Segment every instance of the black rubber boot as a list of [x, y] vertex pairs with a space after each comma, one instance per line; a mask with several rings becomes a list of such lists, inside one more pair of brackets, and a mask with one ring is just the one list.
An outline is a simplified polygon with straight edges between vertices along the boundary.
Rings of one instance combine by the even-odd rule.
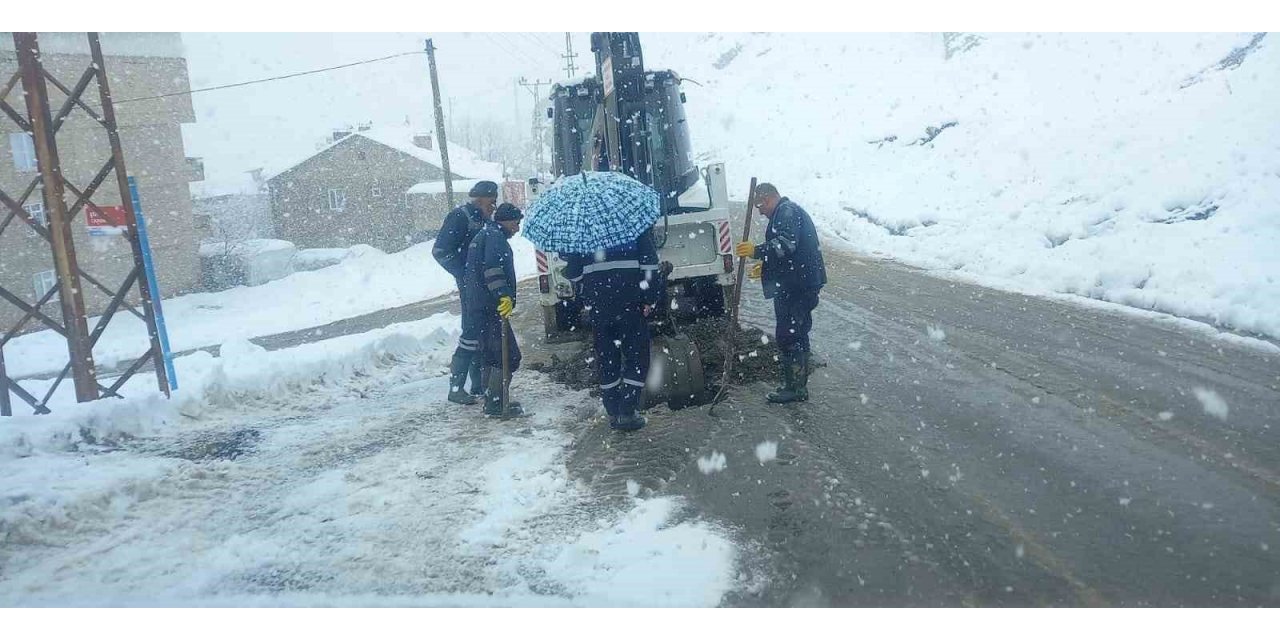
[[624, 383], [621, 387], [618, 405], [618, 414], [611, 424], [614, 429], [628, 431], [638, 430], [644, 427], [648, 421], [637, 412], [641, 388]]
[[633, 431], [641, 429], [648, 423], [646, 419], [635, 411], [617, 416], [611, 423], [611, 427], [617, 430], [624, 431]]
[[524, 414], [522, 407], [519, 402], [509, 401], [506, 413], [502, 412], [502, 374], [501, 369], [491, 368], [487, 375], [487, 387], [483, 411], [485, 415], [490, 417], [507, 418], [517, 417]]
[[782, 404], [800, 401], [801, 397], [797, 390], [797, 362], [799, 358], [794, 354], [786, 353], [781, 355], [781, 359], [783, 382], [782, 388], [769, 394], [766, 399], [770, 403]]
[[811, 355], [807, 352], [802, 352], [796, 355], [793, 377], [795, 392], [799, 401], [807, 401], [809, 397], [807, 386], [810, 371], [809, 368], [809, 356]]
[[474, 359], [474, 353], [460, 350], [454, 352], [451, 362], [448, 401], [463, 405], [473, 405], [477, 403], [477, 399], [467, 393], [464, 389], [469, 370]]
[[486, 385], [484, 373], [484, 368], [479, 357], [473, 357], [470, 366], [469, 376], [470, 386], [469, 394], [478, 401], [483, 398]]

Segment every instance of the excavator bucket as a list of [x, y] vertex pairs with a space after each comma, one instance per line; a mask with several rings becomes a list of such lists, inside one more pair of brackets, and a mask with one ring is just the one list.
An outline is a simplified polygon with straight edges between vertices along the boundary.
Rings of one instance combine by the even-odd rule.
[[652, 339], [650, 366], [642, 401], [644, 407], [653, 406], [665, 401], [671, 409], [677, 410], [704, 403], [707, 399], [704, 374], [701, 357], [696, 344], [685, 335], [671, 336], [656, 336]]

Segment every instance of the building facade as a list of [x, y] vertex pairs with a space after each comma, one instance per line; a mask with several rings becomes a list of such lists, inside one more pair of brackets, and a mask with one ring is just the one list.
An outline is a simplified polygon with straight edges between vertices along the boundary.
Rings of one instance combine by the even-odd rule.
[[[441, 199], [430, 198], [428, 194], [410, 193], [417, 184], [443, 182], [445, 175], [432, 135], [414, 133], [406, 127], [335, 133], [333, 142], [308, 158], [272, 176], [267, 182], [271, 211], [277, 238], [293, 242], [300, 249], [342, 247], [366, 244], [388, 252], [399, 251], [435, 232], [448, 209]], [[471, 151], [450, 143], [451, 177], [458, 181], [481, 178], [500, 180], [501, 165], [477, 161]]]
[[[190, 90], [190, 84], [180, 36], [175, 33], [102, 33], [101, 38], [107, 73], [113, 94], [126, 167], [137, 182], [162, 293], [166, 297], [189, 292], [198, 285], [198, 245], [192, 215], [189, 181], [201, 179], [198, 163], [189, 162], [184, 150], [181, 125], [195, 120], [189, 95], [131, 102], [125, 100]], [[55, 283], [50, 245], [17, 218], [0, 236], [0, 285], [31, 305]], [[83, 190], [111, 155], [105, 129], [79, 108], [73, 110], [56, 137], [63, 173], [70, 182]], [[132, 251], [123, 235], [90, 236], [83, 209], [71, 223], [80, 268], [110, 288], [118, 287], [133, 265]], [[37, 176], [33, 139], [7, 117], [0, 117], [0, 189], [18, 198]], [[90, 65], [86, 33], [42, 33], [38, 35], [45, 70], [70, 87]], [[6, 82], [19, 70], [11, 33], [0, 32], [0, 83]], [[86, 282], [82, 289], [88, 313], [100, 313], [111, 300], [106, 293]], [[92, 199], [99, 206], [122, 205], [115, 179], [105, 180]], [[41, 189], [37, 188], [26, 201], [26, 209], [36, 220], [47, 221]], [[13, 304], [0, 303], [0, 324], [6, 329], [22, 315]], [[25, 117], [26, 107], [19, 83], [6, 99], [7, 104]], [[95, 82], [91, 82], [83, 100], [96, 110], [100, 102]], [[50, 83], [48, 93], [55, 113], [66, 96]], [[60, 321], [56, 298], [41, 309]], [[68, 206], [74, 205], [74, 196], [67, 192]], [[136, 303], [136, 287], [128, 299]]]

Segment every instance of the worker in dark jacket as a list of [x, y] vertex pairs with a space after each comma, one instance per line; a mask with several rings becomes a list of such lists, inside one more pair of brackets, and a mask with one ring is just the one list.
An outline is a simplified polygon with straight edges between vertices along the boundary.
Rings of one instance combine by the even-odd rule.
[[744, 241], [736, 246], [736, 255], [763, 261], [756, 267], [763, 284], [765, 298], [773, 300], [776, 320], [775, 336], [780, 353], [784, 385], [768, 395], [768, 401], [776, 404], [808, 400], [807, 384], [810, 348], [809, 335], [812, 325], [812, 311], [818, 305], [820, 289], [826, 284], [826, 273], [816, 230], [810, 217], [799, 205], [780, 195], [774, 185], [763, 183], [756, 186], [755, 197], [758, 210], [769, 220], [764, 243], [759, 245]]
[[[469, 194], [471, 201], [452, 210], [446, 217], [432, 249], [433, 256], [442, 267], [455, 278], [464, 309], [466, 302], [463, 279], [469, 247], [475, 235], [495, 210], [498, 194], [498, 186], [493, 181], [480, 181], [474, 185]], [[465, 312], [462, 318], [462, 331], [451, 362], [451, 376], [448, 400], [460, 404], [471, 405], [482, 392], [482, 376], [480, 359], [476, 357], [479, 346], [480, 326], [469, 326]], [[467, 393], [464, 388], [469, 372], [471, 380], [471, 394]]]
[[635, 431], [645, 426], [645, 420], [638, 412], [641, 393], [647, 378], [650, 354], [650, 336], [646, 319], [652, 312], [664, 287], [660, 273], [657, 253], [651, 231], [647, 231], [636, 240], [625, 245], [590, 254], [561, 254], [567, 265], [564, 273], [574, 283], [576, 292], [589, 312], [594, 332], [594, 348], [603, 403], [612, 428]]
[[509, 238], [519, 231], [523, 212], [513, 205], [506, 202], [497, 208], [492, 221], [486, 222], [472, 241], [468, 251], [463, 283], [466, 293], [463, 298], [464, 317], [469, 325], [480, 327], [479, 341], [484, 364], [487, 368], [484, 412], [486, 416], [511, 417], [521, 415], [523, 411], [519, 403], [509, 401], [507, 412], [503, 413], [502, 398], [504, 384], [509, 385], [511, 378], [502, 376], [502, 339], [505, 330], [509, 348], [509, 372], [513, 374], [521, 362], [521, 354], [513, 332], [503, 320], [509, 318], [514, 309], [517, 281]]

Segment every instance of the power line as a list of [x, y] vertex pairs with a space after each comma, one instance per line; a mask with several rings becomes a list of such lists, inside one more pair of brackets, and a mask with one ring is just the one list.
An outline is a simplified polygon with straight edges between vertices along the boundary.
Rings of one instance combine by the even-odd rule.
[[527, 61], [523, 59], [520, 55], [515, 54], [501, 42], [488, 33], [482, 32], [482, 35], [488, 39], [494, 46], [502, 51], [514, 60], [522, 65], [524, 65]]
[[[540, 56], [540, 53], [535, 49], [527, 41], [514, 37], [504, 39], [505, 43], [509, 45], [514, 49], [522, 56], [531, 61]], [[514, 36], [519, 34], [510, 33], [505, 35], [509, 35]]]
[[163, 94], [152, 96], [117, 100], [114, 104], [119, 104], [172, 97], [245, 86], [308, 75], [368, 64], [411, 55], [422, 55], [424, 51], [414, 51], [401, 53], [329, 67], [242, 82], [177, 92]]
[[516, 35], [520, 35], [538, 47], [550, 53], [554, 56], [559, 57], [560, 54], [555, 50], [547, 45], [542, 41], [531, 34], [526, 32], [520, 32]]

